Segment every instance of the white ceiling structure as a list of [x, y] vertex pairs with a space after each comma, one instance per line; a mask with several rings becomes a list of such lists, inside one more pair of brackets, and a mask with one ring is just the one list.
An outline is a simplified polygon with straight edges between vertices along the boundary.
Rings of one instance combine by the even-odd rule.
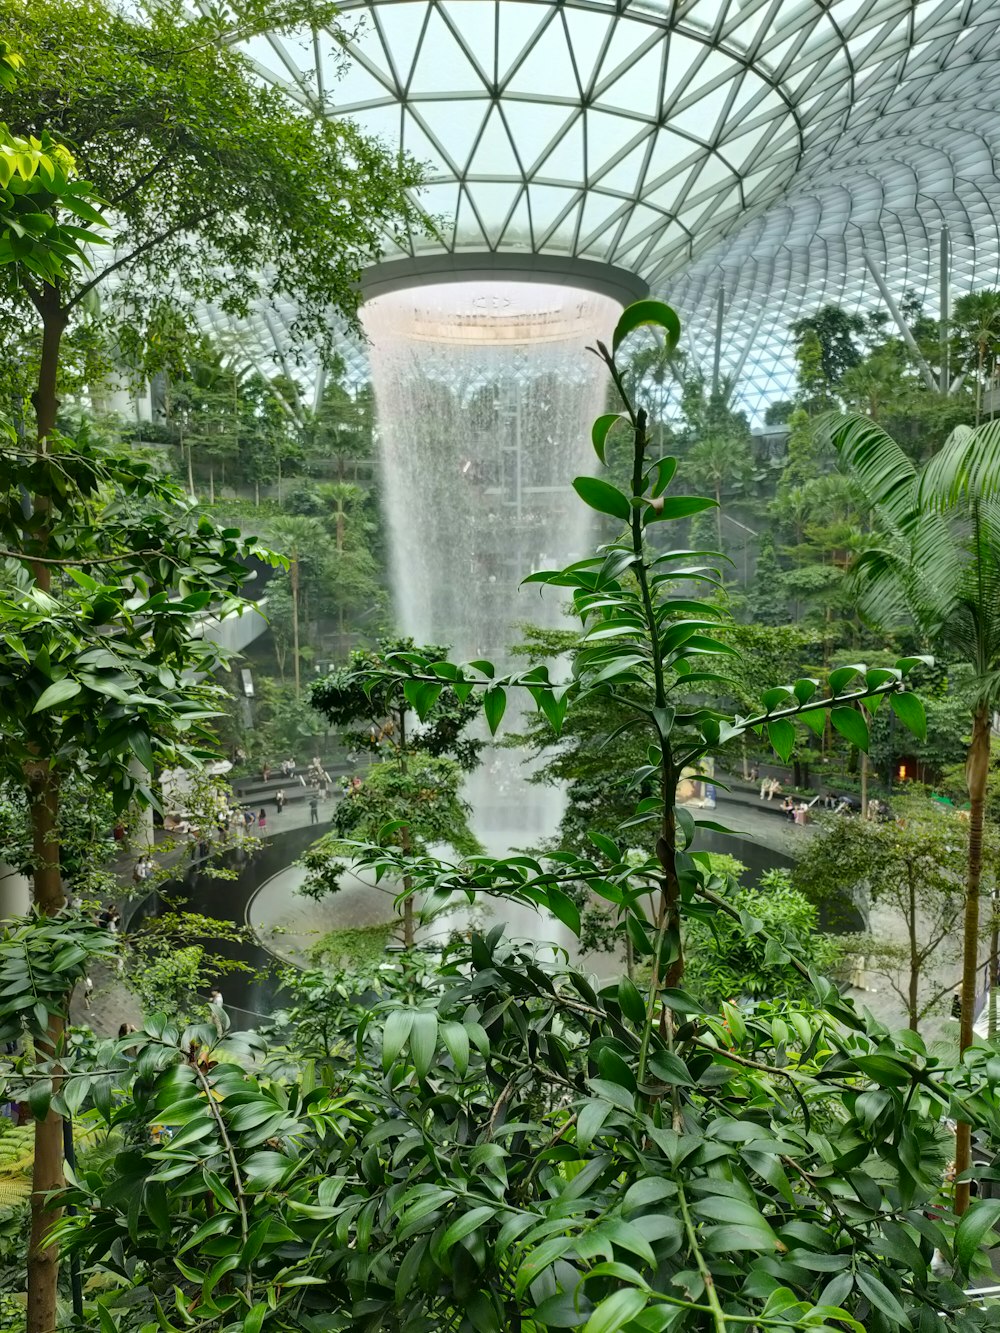
[[1000, 0], [367, 0], [341, 0], [342, 22], [350, 35], [342, 51], [327, 33], [304, 34], [300, 42], [258, 37], [247, 48], [261, 75], [324, 115], [345, 115], [427, 165], [420, 205], [432, 221], [428, 232], [413, 231], [405, 255], [541, 254], [593, 261], [629, 270], [680, 310], [694, 354], [711, 362], [720, 287], [724, 309], [721, 369], [738, 376], [746, 407], [757, 417], [768, 400], [787, 395], [792, 379], [787, 323], [828, 300], [868, 309], [882, 304], [863, 257], [867, 250], [895, 295], [913, 287], [937, 314], [938, 242], [944, 225], [950, 232], [953, 293], [996, 283], [1000, 266], [1000, 185], [995, 164], [1000, 143]]

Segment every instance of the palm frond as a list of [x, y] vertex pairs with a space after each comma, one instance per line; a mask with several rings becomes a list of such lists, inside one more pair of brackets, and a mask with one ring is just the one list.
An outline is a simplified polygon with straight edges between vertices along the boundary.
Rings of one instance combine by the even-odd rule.
[[918, 497], [922, 508], [942, 512], [964, 507], [976, 499], [988, 499], [1000, 496], [1000, 420], [988, 422], [975, 429], [962, 425], [956, 427], [940, 449], [925, 466], [919, 478]]
[[877, 509], [884, 524], [892, 533], [901, 534], [910, 530], [919, 517], [917, 498], [916, 470], [911, 460], [894, 440], [875, 422], [859, 414], [829, 415], [817, 427], [829, 438], [846, 466], [859, 485], [869, 505]]

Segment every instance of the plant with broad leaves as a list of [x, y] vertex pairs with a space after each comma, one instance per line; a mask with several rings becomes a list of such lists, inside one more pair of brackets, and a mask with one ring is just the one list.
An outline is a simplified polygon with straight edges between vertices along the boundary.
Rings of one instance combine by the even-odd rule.
[[[855, 665], [832, 674], [827, 692], [804, 680], [765, 695], [761, 712], [731, 721], [705, 701], [726, 677], [725, 612], [690, 596], [690, 583], [716, 581], [705, 555], [647, 552], [644, 527], [706, 502], [667, 495], [671, 464], [646, 464], [643, 414], [631, 410], [599, 436], [631, 430], [634, 484], [624, 503], [584, 481], [577, 489], [620, 513], [629, 535], [575, 566], [539, 577], [570, 590], [584, 629], [573, 680], [556, 684], [537, 666], [499, 678], [487, 662], [462, 667], [409, 652], [388, 658], [346, 685], [403, 691], [444, 684], [461, 701], [478, 695], [495, 730], [511, 688], [525, 688], [556, 730], [573, 698], [612, 698], [650, 743], [636, 780], [657, 784], [623, 835], [594, 834], [594, 855], [467, 857], [452, 865], [390, 845], [356, 851], [380, 876], [411, 877], [403, 892], [492, 893], [546, 907], [575, 929], [579, 913], [566, 888], [583, 883], [614, 908], [651, 974], [645, 995], [626, 976], [602, 985], [496, 929], [444, 954], [431, 987], [373, 999], [355, 1026], [354, 1049], [322, 1032], [322, 1086], [292, 1049], [270, 1084], [255, 1075], [253, 1043], [238, 1047], [212, 1025], [181, 1032], [159, 1023], [94, 1057], [127, 1094], [117, 1101], [95, 1088], [96, 1111], [130, 1146], [66, 1195], [81, 1212], [60, 1229], [104, 1283], [96, 1311], [105, 1330], [217, 1326], [246, 1333], [440, 1329], [581, 1328], [587, 1333], [732, 1333], [738, 1329], [859, 1333], [996, 1328], [996, 1315], [967, 1298], [961, 1285], [989, 1268], [983, 1253], [1000, 1209], [979, 1204], [957, 1226], [945, 1200], [946, 1117], [957, 1108], [999, 1135], [996, 1058], [976, 1048], [957, 1069], [927, 1051], [916, 1034], [892, 1034], [813, 975], [792, 937], [779, 941], [789, 965], [814, 986], [813, 1006], [709, 1007], [683, 990], [682, 924], [724, 914], [749, 934], [759, 925], [733, 898], [730, 884], [691, 850], [695, 819], [673, 803], [679, 773], [728, 739], [756, 728], [784, 743], [784, 725], [886, 696], [901, 699], [912, 660], [873, 673]], [[612, 351], [598, 349], [615, 376], [618, 343], [650, 317], [676, 338], [676, 316], [654, 302], [625, 312]], [[637, 859], [622, 843], [647, 836], [652, 847]]]

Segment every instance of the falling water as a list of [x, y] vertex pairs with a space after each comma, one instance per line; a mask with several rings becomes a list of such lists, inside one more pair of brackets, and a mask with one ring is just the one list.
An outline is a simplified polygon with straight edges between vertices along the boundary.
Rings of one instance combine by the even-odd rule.
[[[457, 660], [485, 658], [506, 669], [521, 622], [553, 628], [565, 622], [561, 600], [552, 589], [518, 588], [522, 578], [536, 569], [558, 567], [586, 554], [592, 525], [570, 485], [574, 476], [594, 469], [589, 426], [605, 405], [606, 385], [598, 360], [585, 349], [597, 338], [609, 338], [621, 308], [613, 299], [562, 286], [484, 281], [417, 287], [372, 299], [362, 313], [369, 337], [397, 624], [416, 640], [448, 645]], [[524, 753], [497, 748], [467, 785], [477, 834], [493, 854], [535, 845], [556, 831], [563, 804], [559, 791], [527, 783]], [[513, 932], [538, 936], [539, 923], [532, 913], [516, 920], [509, 905], [503, 909]], [[511, 700], [504, 729], [515, 730], [517, 715]], [[549, 938], [561, 937], [562, 928], [553, 922]]]

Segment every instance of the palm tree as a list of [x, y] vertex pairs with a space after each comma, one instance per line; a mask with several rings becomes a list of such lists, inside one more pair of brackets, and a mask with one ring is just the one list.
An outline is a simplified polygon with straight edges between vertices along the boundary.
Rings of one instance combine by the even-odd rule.
[[1000, 350], [1000, 290], [986, 289], [966, 294], [955, 301], [951, 323], [959, 344], [958, 353], [959, 364], [969, 370], [976, 369], [976, 427], [980, 425], [983, 380], [985, 371], [994, 372]]
[[749, 479], [752, 469], [752, 455], [748, 441], [737, 434], [713, 433], [698, 440], [692, 447], [685, 462], [688, 473], [697, 484], [710, 489], [716, 501], [716, 512], [718, 550], [723, 551], [723, 513], [721, 503], [723, 487], [742, 489]]
[[[878, 525], [877, 542], [854, 562], [853, 575], [863, 616], [884, 628], [910, 620], [927, 639], [951, 659], [971, 664], [976, 685], [966, 766], [970, 811], [964, 912], [960, 1050], [971, 1045], [979, 959], [983, 824], [991, 741], [991, 713], [1000, 696], [1000, 423], [989, 423], [976, 430], [959, 426], [921, 472], [888, 434], [866, 417], [838, 417], [832, 427], [833, 440], [872, 508]], [[960, 1177], [970, 1164], [970, 1125], [959, 1123], [956, 1139], [956, 1175]], [[969, 1184], [961, 1181], [956, 1185], [956, 1211], [964, 1212], [969, 1200]]]
[[300, 607], [300, 560], [303, 555], [313, 555], [323, 550], [327, 537], [321, 522], [314, 518], [299, 516], [283, 515], [271, 524], [271, 532], [276, 548], [288, 558], [291, 596], [294, 683], [296, 695], [301, 693], [300, 635], [299, 611]]

